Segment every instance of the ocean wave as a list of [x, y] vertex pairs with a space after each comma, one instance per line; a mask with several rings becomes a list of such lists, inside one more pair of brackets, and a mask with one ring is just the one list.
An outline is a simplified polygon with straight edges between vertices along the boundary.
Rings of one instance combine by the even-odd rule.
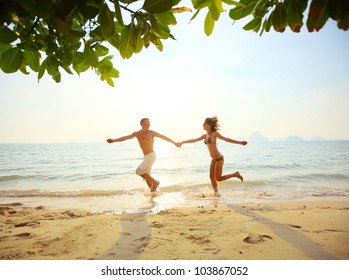
[[0, 197], [54, 197], [58, 198], [69, 197], [99, 197], [103, 196], [107, 197], [112, 196], [119, 196], [123, 195], [132, 194], [132, 192], [123, 190], [91, 190], [69, 191], [43, 191], [35, 189], [29, 190], [4, 190], [0, 191]]
[[35, 175], [6, 175], [4, 176], [0, 176], [0, 182], [4, 182], [4, 183], [12, 181], [24, 180], [31, 179], [39, 177]]
[[349, 197], [349, 190], [338, 189], [335, 189], [331, 190], [313, 190], [307, 193], [308, 196], [319, 197]]
[[311, 180], [312, 181], [329, 181], [327, 180], [336, 181], [349, 181], [349, 174], [335, 173], [327, 173], [323, 172], [325, 173], [312, 173], [296, 175], [293, 175], [286, 177], [291, 180], [293, 179], [303, 181]]

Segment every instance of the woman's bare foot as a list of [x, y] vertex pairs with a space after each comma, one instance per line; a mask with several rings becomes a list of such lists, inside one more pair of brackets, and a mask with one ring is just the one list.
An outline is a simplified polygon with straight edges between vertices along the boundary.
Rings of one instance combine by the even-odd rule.
[[241, 181], [242, 182], [243, 182], [243, 178], [240, 174], [239, 172], [235, 172], [235, 177], [239, 178]]

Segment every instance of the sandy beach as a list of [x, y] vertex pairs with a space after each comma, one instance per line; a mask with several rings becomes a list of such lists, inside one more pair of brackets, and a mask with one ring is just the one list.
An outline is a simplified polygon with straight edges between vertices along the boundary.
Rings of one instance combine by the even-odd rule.
[[44, 207], [28, 208], [15, 203], [0, 206], [0, 259], [4, 260], [37, 259], [41, 260], [102, 259], [111, 259], [188, 260], [227, 260], [231, 259], [246, 260], [290, 260], [349, 259], [349, 202], [323, 201], [302, 202], [296, 202], [205, 206], [176, 208], [162, 211], [156, 214], [133, 214], [127, 213], [116, 215], [101, 213], [92, 213], [80, 210], [51, 210]]

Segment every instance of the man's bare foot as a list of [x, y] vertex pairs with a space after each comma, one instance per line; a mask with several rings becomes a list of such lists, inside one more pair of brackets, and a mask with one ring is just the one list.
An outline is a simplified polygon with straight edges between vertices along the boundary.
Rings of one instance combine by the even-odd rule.
[[243, 178], [238, 171], [237, 173], [236, 171], [235, 176], [235, 177], [239, 178], [241, 181], [242, 182], [243, 182]]
[[159, 181], [155, 181], [152, 187], [151, 188], [151, 192], [156, 192], [158, 187], [160, 183]]

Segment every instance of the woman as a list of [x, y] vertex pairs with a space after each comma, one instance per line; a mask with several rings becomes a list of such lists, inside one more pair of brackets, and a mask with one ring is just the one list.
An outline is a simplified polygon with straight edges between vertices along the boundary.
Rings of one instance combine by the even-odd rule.
[[224, 163], [224, 157], [219, 151], [217, 147], [217, 138], [225, 141], [230, 143], [244, 145], [248, 143], [245, 141], [237, 141], [223, 136], [218, 132], [219, 126], [217, 117], [213, 117], [211, 118], [206, 118], [203, 127], [207, 133], [195, 139], [188, 140], [180, 142], [181, 144], [194, 143], [203, 140], [207, 147], [209, 152], [212, 159], [210, 167], [210, 178], [211, 182], [215, 195], [219, 196], [217, 185], [217, 181], [223, 181], [235, 177], [239, 178], [242, 183], [243, 179], [239, 172], [223, 175], [222, 174], [223, 167]]

